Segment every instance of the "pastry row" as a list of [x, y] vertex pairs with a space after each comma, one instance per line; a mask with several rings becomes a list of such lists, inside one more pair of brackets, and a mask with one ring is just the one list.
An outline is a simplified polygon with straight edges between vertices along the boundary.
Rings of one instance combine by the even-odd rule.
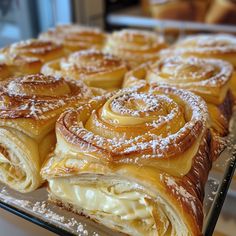
[[130, 235], [201, 235], [203, 219], [203, 206], [204, 188], [212, 163], [223, 149], [221, 138], [227, 135], [236, 91], [235, 72], [236, 37], [229, 35], [203, 35], [189, 37], [167, 48], [167, 44], [161, 36], [148, 32], [133, 30], [124, 30], [107, 35], [97, 30], [74, 26], [61, 26], [40, 35], [40, 39], [15, 44], [2, 49], [2, 63], [0, 89], [0, 169], [1, 181], [19, 192], [29, 192], [38, 188], [44, 181], [48, 182], [49, 196], [50, 200], [78, 213], [83, 214], [106, 226]]
[[236, 22], [235, 18], [236, 10], [236, 4], [234, 0], [194, 0], [190, 1], [178, 0], [153, 0], [147, 1], [149, 0], [143, 0], [144, 4], [147, 8], [146, 12], [151, 14], [154, 18], [163, 19], [167, 19], [187, 21], [191, 21], [204, 22], [210, 24], [229, 24], [234, 25]]

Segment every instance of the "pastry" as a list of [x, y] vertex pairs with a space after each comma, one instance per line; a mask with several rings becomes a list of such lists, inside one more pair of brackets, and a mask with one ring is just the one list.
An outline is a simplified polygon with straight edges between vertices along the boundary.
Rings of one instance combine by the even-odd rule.
[[206, 104], [201, 98], [187, 91], [166, 87], [158, 87], [153, 85], [123, 90], [93, 99], [86, 104], [76, 109], [65, 112], [56, 123], [57, 144], [55, 150], [45, 164], [41, 172], [43, 177], [48, 180], [50, 199], [59, 204], [76, 212], [81, 213], [108, 227], [130, 235], [201, 235], [203, 216], [203, 209], [202, 204], [204, 193], [204, 187], [212, 162], [209, 147], [210, 138], [208, 113]]
[[96, 28], [84, 27], [77, 25], [65, 25], [61, 26], [57, 26], [56, 28], [43, 33], [38, 37], [43, 40], [48, 40], [60, 43], [62, 43], [68, 53], [81, 50], [93, 48], [96, 49], [101, 49], [103, 46], [106, 39], [106, 35], [103, 32]]
[[[230, 62], [236, 69], [236, 37], [232, 35], [222, 34], [213, 34], [211, 35], [204, 35], [190, 36], [178, 42], [174, 45], [172, 49], [168, 50], [164, 50], [160, 53], [160, 57], [167, 57], [171, 55], [180, 55], [184, 57], [194, 56], [202, 58], [213, 58], [220, 59]], [[235, 72], [234, 77], [231, 81], [230, 86], [234, 96], [236, 99], [236, 85]]]
[[204, 21], [205, 15], [209, 4], [209, 0], [190, 0], [192, 1], [184, 0], [151, 0], [150, 3], [150, 9], [153, 17], [156, 18], [160, 19], [188, 21]]
[[195, 56], [203, 58], [216, 58], [220, 59], [225, 60], [236, 66], [236, 37], [232, 35], [224, 34], [208, 34], [210, 35], [205, 34], [195, 35], [186, 37], [185, 39], [181, 40], [174, 45], [174, 49], [177, 49], [177, 51], [172, 51], [172, 53], [176, 53], [180, 54], [184, 56]]
[[206, 16], [206, 23], [214, 24], [230, 24], [235, 25], [236, 23], [236, 1], [234, 0], [213, 0], [210, 8]]
[[226, 136], [229, 131], [229, 122], [232, 114], [233, 100], [230, 89], [230, 85], [231, 79], [236, 79], [232, 77], [233, 73], [233, 68], [230, 63], [217, 59], [203, 59], [195, 57], [189, 57], [185, 58], [178, 56], [173, 56], [164, 58], [154, 63], [143, 65], [127, 73], [123, 87], [129, 87], [142, 84], [145, 81], [150, 84], [154, 83], [160, 85], [167, 85], [172, 87], [176, 87], [189, 90], [202, 97], [207, 102], [212, 124], [212, 128], [219, 136]]
[[0, 50], [1, 61], [13, 68], [13, 75], [21, 75], [39, 73], [41, 68], [44, 63], [64, 56], [64, 50], [62, 45], [53, 43], [54, 42], [45, 41], [34, 39], [29, 39], [31, 40], [22, 41], [11, 45]]
[[127, 72], [129, 68], [126, 62], [120, 59], [115, 56], [91, 49], [89, 50], [84, 50], [73, 53], [68, 58], [50, 62], [46, 64], [42, 69], [42, 73], [54, 75], [58, 76], [64, 76], [68, 78], [78, 80], [82, 80], [86, 85], [90, 87], [101, 88], [109, 90], [117, 89], [121, 87], [125, 73]]
[[156, 59], [158, 58], [158, 52], [162, 49], [168, 47], [163, 37], [153, 32], [145, 31], [130, 29], [126, 29], [120, 31], [114, 32], [109, 36], [105, 45], [104, 51], [117, 56], [125, 60], [129, 61], [130, 65], [134, 67], [144, 62]]
[[61, 78], [55, 78], [51, 76], [45, 76], [40, 74], [16, 77], [1, 82], [0, 87], [0, 174], [1, 178], [0, 181], [6, 184], [10, 187], [21, 192], [29, 192], [34, 190], [42, 184], [42, 179], [40, 176], [40, 169], [44, 160], [55, 144], [55, 133], [54, 128], [56, 120], [62, 111], [68, 108], [84, 103], [87, 99], [92, 97], [88, 88], [79, 81], [68, 81]]

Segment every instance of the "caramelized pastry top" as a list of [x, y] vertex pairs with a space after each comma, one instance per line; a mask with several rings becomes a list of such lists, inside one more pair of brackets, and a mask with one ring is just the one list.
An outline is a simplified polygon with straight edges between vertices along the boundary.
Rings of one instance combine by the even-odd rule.
[[88, 50], [84, 50], [78, 51], [70, 55], [68, 58], [48, 63], [42, 68], [42, 72], [46, 74], [63, 76], [72, 79], [77, 80], [81, 80], [90, 87], [102, 88], [112, 90], [120, 88], [122, 84], [125, 73], [128, 71], [129, 67], [126, 61], [122, 60], [117, 57], [110, 54], [103, 53], [93, 49]]
[[194, 92], [203, 97], [207, 101], [217, 104], [221, 104], [225, 98], [226, 95], [229, 89], [229, 83], [231, 79], [233, 72], [233, 67], [229, 63], [222, 60], [214, 59], [203, 59], [195, 57], [191, 57], [185, 58], [178, 56], [173, 56], [162, 59], [148, 67], [147, 71], [146, 80], [150, 83], [167, 84], [172, 86], [190, 90], [190, 91]]
[[79, 81], [68, 81], [62, 78], [57, 78], [50, 76], [45, 76], [42, 74], [37, 74], [35, 75], [30, 75], [21, 77], [11, 78], [1, 83], [0, 94], [0, 119], [9, 118], [23, 118], [44, 119], [48, 119], [47, 112], [55, 110], [65, 106], [70, 102], [78, 100], [84, 101], [91, 97], [91, 94], [89, 89]]
[[104, 50], [105, 51], [118, 56], [129, 61], [133, 67], [134, 66], [143, 62], [154, 59], [158, 57], [158, 52], [162, 49], [167, 47], [163, 37], [155, 33], [146, 31], [136, 30], [126, 29], [128, 30], [123, 30], [116, 32], [109, 36]]

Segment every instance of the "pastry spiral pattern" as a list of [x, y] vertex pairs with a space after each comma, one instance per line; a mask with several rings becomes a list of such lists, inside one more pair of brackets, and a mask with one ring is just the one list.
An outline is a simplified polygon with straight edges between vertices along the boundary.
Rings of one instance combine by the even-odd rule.
[[56, 78], [49, 76], [45, 76], [40, 74], [16, 77], [2, 82], [0, 90], [0, 168], [1, 180], [12, 188], [21, 192], [28, 192], [34, 190], [42, 183], [42, 179], [39, 174], [42, 163], [47, 155], [52, 149], [55, 143], [55, 136], [54, 127], [57, 117], [67, 108], [82, 104], [92, 96], [88, 88], [79, 81], [73, 82], [69, 82], [61, 78]]
[[12, 75], [21, 75], [39, 73], [41, 68], [44, 63], [64, 56], [64, 50], [62, 45], [54, 43], [49, 41], [45, 41], [34, 39], [29, 39], [31, 40], [22, 41], [11, 45], [7, 47], [2, 49], [0, 52], [3, 61], [8, 65], [12, 66], [14, 70]]
[[127, 73], [123, 86], [128, 87], [137, 84], [143, 83], [142, 79], [151, 84], [154, 83], [160, 85], [167, 85], [172, 87], [176, 87], [189, 90], [202, 97], [207, 102], [212, 122], [212, 126], [215, 131], [222, 136], [228, 134], [229, 121], [232, 113], [232, 99], [230, 91], [230, 84], [233, 74], [233, 68], [231, 64], [225, 61], [217, 59], [203, 59], [195, 57], [188, 57], [186, 58], [178, 56], [172, 56], [170, 57], [164, 58], [154, 63], [141, 66]]
[[176, 43], [171, 50], [165, 50], [162, 52], [163, 56], [167, 54], [172, 54], [186, 56], [194, 56], [202, 58], [212, 58], [221, 59], [230, 62], [234, 67], [236, 64], [235, 56], [236, 52], [236, 37], [232, 35], [224, 34], [211, 34], [209, 35], [205, 34], [199, 35], [189, 36], [182, 40]]
[[[222, 34], [215, 35], [204, 35], [188, 37], [182, 41], [176, 44], [176, 49], [169, 53], [180, 54], [184, 56], [195, 56], [203, 58], [214, 58], [221, 59], [227, 61], [233, 65], [235, 70], [236, 64], [236, 37], [232, 35]], [[231, 85], [230, 86], [234, 96], [236, 99], [236, 74], [234, 71], [233, 77], [231, 81]]]
[[155, 33], [146, 31], [127, 29], [129, 30], [123, 30], [116, 32], [112, 33], [108, 38], [103, 51], [113, 54], [130, 62], [130, 66], [134, 67], [138, 65], [147, 61], [153, 60], [158, 58], [158, 52], [162, 49], [167, 47], [163, 37]]
[[91, 49], [76, 52], [70, 55], [67, 59], [63, 59], [58, 61], [51, 62], [47, 64], [41, 69], [44, 74], [61, 75], [71, 79], [78, 80], [82, 80], [87, 86], [92, 87], [101, 88], [111, 90], [117, 89], [121, 87], [125, 73], [127, 72], [129, 68], [126, 62], [120, 59], [115, 56]]
[[[97, 97], [76, 110], [66, 112], [61, 116], [56, 125], [57, 141], [56, 149], [44, 166], [41, 173], [49, 181], [50, 195], [52, 200], [60, 202], [66, 206], [71, 205], [76, 209], [82, 209], [80, 212], [110, 227], [131, 235], [166, 235], [169, 231], [174, 235], [200, 235], [202, 223], [202, 203], [205, 182], [211, 165], [208, 144], [209, 139], [207, 106], [201, 98], [189, 92], [168, 87], [159, 87], [151, 85], [125, 90], [103, 96]], [[92, 193], [89, 202], [97, 201], [91, 205], [85, 200], [88, 192]], [[80, 200], [75, 196], [80, 192]]]
[[94, 28], [85, 27], [74, 25], [65, 25], [63, 26], [58, 26], [54, 29], [48, 31], [41, 34], [39, 38], [43, 40], [49, 40], [55, 42], [61, 43], [64, 46], [68, 53], [70, 53], [76, 51], [88, 49], [92, 48], [95, 49], [100, 49], [103, 47], [106, 37], [106, 35], [98, 29]]

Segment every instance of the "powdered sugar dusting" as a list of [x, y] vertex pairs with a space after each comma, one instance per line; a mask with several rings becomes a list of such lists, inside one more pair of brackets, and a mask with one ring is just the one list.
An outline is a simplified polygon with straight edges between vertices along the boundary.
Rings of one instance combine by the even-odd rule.
[[160, 84], [169, 84], [169, 83], [173, 86], [194, 90], [194, 86], [201, 86], [196, 88], [200, 91], [202, 85], [204, 94], [207, 86], [215, 88], [216, 87], [220, 87], [226, 84], [230, 79], [233, 72], [233, 66], [227, 62], [221, 60], [213, 59], [205, 59], [193, 57], [184, 58], [179, 56], [174, 55], [170, 57], [164, 58], [156, 63], [150, 66], [150, 69], [148, 70], [147, 79], [151, 81], [148, 82], [157, 82]]
[[[55, 113], [50, 112], [68, 106], [73, 103], [81, 101], [81, 103], [92, 97], [91, 91], [80, 81], [68, 81], [62, 78], [55, 78], [51, 76], [47, 76], [40, 74], [39, 74], [15, 78], [9, 81], [4, 82], [0, 90], [1, 107], [0, 114], [0, 118], [12, 118], [21, 117], [39, 119], [48, 119], [54, 117]], [[60, 91], [64, 91], [65, 91], [62, 95]]]
[[211, 35], [200, 35], [190, 36], [176, 44], [177, 48], [182, 48], [178, 51], [185, 53], [185, 52], [190, 53], [190, 52], [197, 53], [204, 53], [213, 55], [219, 53], [221, 53], [236, 52], [236, 37], [232, 35], [226, 34], [215, 34]]
[[[124, 163], [142, 163], [145, 159], [152, 158], [161, 158], [168, 157], [170, 153], [180, 153], [188, 147], [180, 142], [185, 135], [190, 135], [191, 140], [195, 140], [204, 131], [208, 124], [208, 115], [206, 105], [202, 99], [189, 92], [166, 87], [160, 87], [152, 86], [145, 92], [145, 87], [137, 88], [130, 90], [124, 90], [120, 91], [120, 95], [107, 95], [107, 100], [110, 104], [109, 112], [113, 112], [119, 116], [141, 117], [148, 118], [152, 117], [153, 111], [155, 114], [155, 118], [143, 123], [145, 124], [147, 131], [143, 134], [132, 137], [127, 138], [125, 133], [113, 138], [108, 138], [93, 132], [85, 128], [85, 123], [83, 126], [79, 125], [76, 120], [67, 127], [73, 135], [69, 135], [65, 138], [70, 142], [77, 142], [78, 139], [86, 141], [82, 143], [80, 141], [80, 148], [85, 148], [81, 150], [88, 152], [91, 147], [95, 150], [106, 150], [113, 156], [119, 156], [116, 161]], [[183, 108], [184, 103], [189, 113], [184, 115], [184, 120], [191, 113], [190, 120], [185, 120], [176, 132], [172, 133], [167, 129], [171, 128], [167, 124], [166, 129], [168, 136], [164, 137], [160, 134], [153, 133], [152, 129], [158, 129], [158, 125], [160, 126], [166, 124], [177, 115], [185, 112]], [[84, 109], [88, 109], [87, 117], [89, 117], [92, 112], [94, 113], [94, 108], [88, 104], [76, 110], [78, 117]], [[178, 96], [183, 102], [180, 107], [173, 98], [174, 96]], [[135, 152], [140, 152], [143, 154], [136, 158], [129, 157], [130, 154]], [[105, 97], [100, 97], [90, 103], [101, 102]], [[119, 123], [107, 121], [112, 126], [119, 127]], [[104, 121], [102, 125], [96, 125], [96, 127], [102, 127], [106, 129]], [[99, 114], [96, 110], [96, 115], [98, 118], [97, 122], [99, 122]], [[173, 148], [175, 148], [175, 152], [168, 152]], [[141, 103], [137, 102], [135, 98], [139, 98]], [[164, 107], [169, 103], [169, 108]], [[133, 100], [138, 103], [133, 104]], [[107, 109], [104, 104], [103, 109]], [[102, 119], [106, 119], [105, 114]], [[171, 102], [175, 105], [170, 106]], [[70, 116], [68, 113], [66, 117]]]

